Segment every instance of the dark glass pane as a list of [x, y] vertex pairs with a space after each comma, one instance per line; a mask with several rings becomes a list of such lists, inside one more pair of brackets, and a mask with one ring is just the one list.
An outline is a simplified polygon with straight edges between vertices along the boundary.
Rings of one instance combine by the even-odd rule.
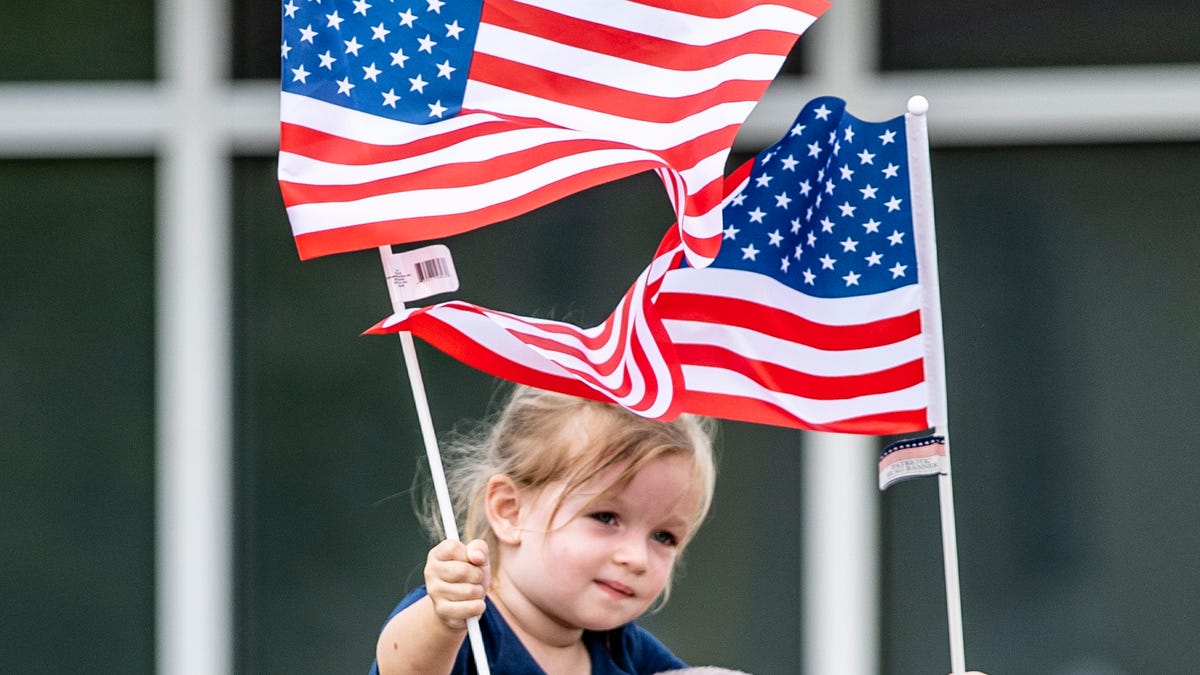
[[148, 673], [154, 669], [154, 323], [153, 164], [145, 160], [0, 161], [0, 204], [4, 205], [0, 254], [0, 402], [0, 626], [0, 672]]
[[[395, 603], [421, 579], [428, 544], [413, 518], [409, 492], [423, 448], [397, 338], [358, 335], [390, 311], [377, 252], [370, 250], [299, 262], [280, 203], [273, 158], [237, 162], [238, 479], [240, 511], [238, 545], [238, 663], [240, 672], [366, 672], [380, 627]], [[685, 570], [666, 609], [646, 622], [681, 655], [695, 663], [734, 663], [753, 672], [790, 672], [799, 657], [799, 434], [794, 431], [730, 423], [723, 428], [724, 462], [713, 515], [688, 552]], [[672, 218], [663, 186], [648, 173], [585, 192], [511, 221], [444, 240], [453, 252], [462, 283], [461, 291], [417, 304], [456, 297], [500, 309], [592, 325], [604, 318], [647, 262]], [[417, 342], [435, 424], [443, 434], [464, 418], [481, 417], [499, 388], [496, 381]]]
[[1003, 4], [959, 2], [951, 0], [885, 0], [882, 4], [881, 57], [884, 70], [943, 68], [1109, 65], [1200, 62], [1200, 5], [1192, 0], [1160, 0], [1138, 3], [1116, 2], [1112, 0], [1062, 0], [1055, 2], [1020, 0]]
[[[1190, 423], [1200, 402], [1196, 365], [1200, 347], [1200, 232], [1195, 223], [1200, 197], [1193, 184], [1200, 173], [1200, 145], [938, 150], [933, 156], [968, 665], [993, 673], [1099, 673], [1115, 675], [1198, 671], [1200, 649], [1193, 637], [1200, 590], [1197, 575], [1200, 464]], [[885, 493], [885, 674], [946, 672], [948, 661], [936, 482], [911, 481]]]
[[0, 24], [0, 81], [142, 79], [153, 79], [156, 73], [155, 54], [155, 3], [151, 0], [126, 0], [117, 8], [111, 3], [82, 0], [64, 0], [60, 2], [6, 2]]
[[281, 2], [277, 0], [245, 0], [230, 3], [231, 37], [233, 49], [232, 75], [236, 78], [265, 79], [278, 79], [280, 74], [281, 16]]

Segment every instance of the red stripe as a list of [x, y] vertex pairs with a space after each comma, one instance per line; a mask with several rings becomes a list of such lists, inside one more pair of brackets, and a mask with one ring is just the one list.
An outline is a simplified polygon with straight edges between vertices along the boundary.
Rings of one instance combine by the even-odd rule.
[[399, 218], [352, 225], [296, 235], [295, 239], [300, 259], [304, 260], [325, 255], [366, 248], [374, 248], [382, 245], [415, 242], [458, 234], [517, 216], [592, 186], [616, 180], [657, 166], [655, 162], [644, 161], [601, 167], [589, 170], [553, 183], [542, 185], [513, 199], [468, 212], [416, 218]]
[[836, 351], [862, 349], [892, 344], [921, 334], [920, 313], [916, 310], [900, 316], [856, 325], [834, 326], [818, 323], [774, 307], [746, 300], [677, 292], [663, 292], [655, 302], [662, 319], [686, 320], [751, 329], [821, 350]]
[[831, 4], [824, 0], [776, 0], [772, 2], [764, 2], [760, 0], [723, 0], [719, 2], [700, 2], [693, 0], [628, 0], [638, 4], [674, 11], [685, 11], [689, 14], [711, 18], [727, 18], [762, 5], [774, 5], [792, 8], [818, 18]]
[[727, 370], [744, 376], [771, 391], [817, 400], [842, 400], [898, 391], [921, 384], [925, 379], [923, 360], [918, 359], [876, 372], [835, 376], [816, 375], [796, 370], [766, 361], [751, 358], [727, 348], [703, 345], [675, 344], [681, 363], [699, 365]]
[[517, 129], [548, 126], [512, 120], [494, 120], [451, 131], [440, 131], [439, 127], [427, 126], [430, 135], [400, 144], [375, 144], [346, 138], [296, 124], [285, 122], [281, 124], [280, 150], [317, 160], [356, 166], [407, 159], [437, 151], [474, 138]]
[[[792, 33], [767, 29], [753, 29], [743, 34], [706, 45], [693, 45], [657, 37], [506, 0], [489, 0], [484, 5], [480, 22], [599, 54], [604, 54], [630, 61], [676, 70], [697, 70], [721, 64], [737, 56], [750, 53], [783, 56], [790, 51], [799, 35]], [[676, 11], [694, 15], [691, 2]], [[476, 66], [473, 60], [470, 79], [476, 79]], [[680, 21], [692, 21], [687, 17], [681, 17]]]
[[757, 101], [767, 88], [769, 81], [728, 80], [719, 83], [713, 88], [678, 97], [656, 96], [598, 83], [526, 64], [480, 53], [475, 55], [472, 65], [471, 80], [547, 100], [635, 120], [657, 123], [674, 123], [711, 108], [721, 103], [740, 101]]
[[930, 427], [925, 409], [885, 412], [822, 423], [817, 423], [803, 419], [773, 403], [744, 397], [689, 391], [684, 394], [685, 399], [683, 408], [685, 412], [727, 419], [828, 432], [876, 435], [886, 435], [924, 430]]

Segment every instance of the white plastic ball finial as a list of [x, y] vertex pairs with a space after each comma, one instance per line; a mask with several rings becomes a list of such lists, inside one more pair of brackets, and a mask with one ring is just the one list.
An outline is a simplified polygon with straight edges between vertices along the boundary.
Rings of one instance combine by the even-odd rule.
[[909, 99], [907, 104], [908, 112], [914, 115], [924, 115], [928, 112], [929, 106], [928, 100], [924, 96], [916, 95]]

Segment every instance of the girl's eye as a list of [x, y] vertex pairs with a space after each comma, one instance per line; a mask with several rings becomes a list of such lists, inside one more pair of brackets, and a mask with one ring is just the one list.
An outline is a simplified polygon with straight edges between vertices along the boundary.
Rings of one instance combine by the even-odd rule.
[[672, 533], [665, 531], [657, 531], [652, 536], [653, 540], [664, 545], [673, 547], [677, 545], [678, 541], [676, 537]]
[[598, 512], [591, 514], [591, 518], [603, 524], [613, 524], [616, 520], [616, 514], [609, 512]]

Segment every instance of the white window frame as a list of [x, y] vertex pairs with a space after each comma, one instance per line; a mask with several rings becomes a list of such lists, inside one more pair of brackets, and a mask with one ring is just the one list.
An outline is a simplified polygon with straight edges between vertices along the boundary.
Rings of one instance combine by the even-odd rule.
[[[274, 154], [278, 135], [278, 82], [229, 80], [228, 1], [158, 0], [159, 78], [154, 82], [0, 83], [0, 158], [154, 157], [157, 161], [156, 288], [157, 671], [163, 675], [228, 673], [233, 671], [231, 320], [230, 219], [232, 211], [231, 168], [235, 155]], [[873, 59], [878, 50], [877, 0], [840, 0], [802, 41], [812, 76], [779, 78], [753, 113], [738, 138], [739, 149], [752, 152], [775, 140], [805, 101], [822, 93], [841, 96], [859, 117], [880, 119], [901, 113], [909, 96], [920, 93], [931, 101], [930, 136], [934, 146], [1200, 141], [1200, 65], [965, 70], [882, 73]], [[861, 581], [878, 577], [878, 494], [862, 480], [843, 480], [835, 491], [827, 481], [806, 485], [806, 506], [806, 615], [815, 616], [805, 647], [807, 672], [860, 674], [878, 671], [878, 592]], [[808, 476], [859, 476], [873, 464], [872, 444], [865, 438], [807, 434]], [[847, 588], [852, 594], [829, 595], [833, 588]]]

